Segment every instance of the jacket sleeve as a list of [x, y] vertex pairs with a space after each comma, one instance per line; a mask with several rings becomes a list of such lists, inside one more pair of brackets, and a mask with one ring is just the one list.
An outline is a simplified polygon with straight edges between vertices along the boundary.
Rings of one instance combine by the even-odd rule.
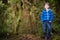
[[50, 21], [52, 22], [54, 20], [54, 16], [52, 11], [51, 10], [51, 14], [50, 17], [51, 15]]

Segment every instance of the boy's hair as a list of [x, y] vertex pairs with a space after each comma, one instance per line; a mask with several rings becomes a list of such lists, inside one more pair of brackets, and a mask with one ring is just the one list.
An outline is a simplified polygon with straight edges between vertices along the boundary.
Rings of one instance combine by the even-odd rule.
[[45, 4], [49, 5], [51, 5], [47, 2], [46, 1], [44, 5], [47, 5]]

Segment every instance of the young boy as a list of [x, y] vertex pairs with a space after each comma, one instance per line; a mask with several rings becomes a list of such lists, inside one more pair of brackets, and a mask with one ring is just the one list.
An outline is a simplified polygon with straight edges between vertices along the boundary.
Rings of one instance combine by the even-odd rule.
[[51, 29], [51, 24], [54, 18], [54, 16], [51, 9], [50, 8], [49, 3], [45, 3], [44, 8], [44, 9], [41, 14], [41, 20], [43, 25], [44, 37], [46, 40], [50, 38], [51, 38], [51, 31], [52, 27]]

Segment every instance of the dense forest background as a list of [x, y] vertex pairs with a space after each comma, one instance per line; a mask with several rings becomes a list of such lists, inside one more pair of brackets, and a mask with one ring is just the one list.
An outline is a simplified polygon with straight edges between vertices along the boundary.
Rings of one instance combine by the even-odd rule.
[[47, 2], [49, 2], [52, 10], [54, 14], [54, 18], [55, 17], [53, 22], [52, 25], [52, 30], [53, 40], [60, 40], [60, 0], [0, 0], [0, 39], [3, 40], [42, 40], [43, 38], [42, 37], [43, 35], [42, 24], [39, 17], [40, 17], [41, 11], [42, 11], [44, 7], [44, 3]]

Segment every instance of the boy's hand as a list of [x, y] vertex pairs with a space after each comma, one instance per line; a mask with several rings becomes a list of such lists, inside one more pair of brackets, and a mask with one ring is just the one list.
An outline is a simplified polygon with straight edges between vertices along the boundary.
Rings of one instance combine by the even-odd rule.
[[52, 22], [50, 21], [49, 21], [50, 23]]

